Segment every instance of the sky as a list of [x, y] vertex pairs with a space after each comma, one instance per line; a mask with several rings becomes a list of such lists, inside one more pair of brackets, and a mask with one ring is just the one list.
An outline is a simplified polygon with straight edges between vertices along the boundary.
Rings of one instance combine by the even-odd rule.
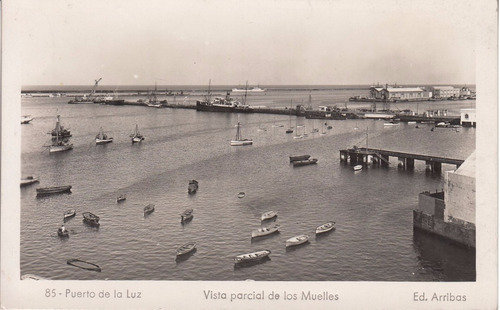
[[413, 84], [475, 84], [476, 72], [475, 20], [473, 1], [390, 0], [372, 1], [316, 0], [270, 0], [236, 1], [222, 0], [144, 1], [16, 0], [16, 25], [20, 56], [22, 60], [22, 85], [92, 85], [96, 79], [103, 78], [99, 85], [152, 85], [156, 82], [163, 85], [206, 85], [210, 79], [214, 85], [265, 85], [338, 85], [384, 83]]

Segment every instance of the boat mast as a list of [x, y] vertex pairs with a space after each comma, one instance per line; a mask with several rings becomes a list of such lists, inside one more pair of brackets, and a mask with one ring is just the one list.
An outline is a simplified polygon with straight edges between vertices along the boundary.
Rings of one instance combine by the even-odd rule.
[[246, 105], [247, 92], [248, 86], [248, 81], [246, 81], [245, 90], [244, 101], [244, 105]]
[[368, 151], [368, 126], [366, 129], [366, 148]]

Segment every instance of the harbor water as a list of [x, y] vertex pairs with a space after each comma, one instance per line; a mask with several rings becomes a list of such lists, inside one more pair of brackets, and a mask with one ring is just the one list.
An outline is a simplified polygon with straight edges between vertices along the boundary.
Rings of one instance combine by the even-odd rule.
[[[369, 166], [358, 172], [340, 161], [339, 150], [355, 145], [461, 159], [466, 159], [475, 149], [475, 128], [432, 129], [432, 124], [404, 124], [387, 127], [382, 120], [356, 120], [328, 121], [332, 128], [327, 130], [324, 121], [269, 114], [242, 114], [199, 112], [192, 109], [159, 109], [136, 106], [111, 106], [95, 104], [67, 104], [69, 97], [37, 98], [22, 98], [22, 114], [34, 117], [32, 123], [21, 126], [21, 176], [36, 175], [41, 183], [21, 188], [21, 274], [33, 274], [53, 280], [252, 280], [271, 281], [475, 281], [475, 252], [412, 229], [412, 210], [418, 206], [418, 193], [443, 189], [445, 171], [455, 169], [453, 165], [443, 165], [443, 173], [435, 174], [426, 172], [424, 163], [416, 161], [414, 171], [398, 170], [396, 158], [388, 168]], [[274, 91], [248, 96], [249, 104], [273, 106], [307, 103], [310, 92]], [[50, 154], [43, 146], [50, 143], [48, 132], [54, 128], [57, 115], [61, 115], [62, 125], [71, 130], [74, 150]], [[270, 210], [279, 211], [275, 222], [281, 225], [280, 232], [255, 240], [251, 240], [251, 231], [261, 227], [260, 214]], [[255, 265], [234, 267], [233, 256], [263, 249], [271, 250], [270, 259]], [[338, 106], [343, 106], [346, 98], [359, 93], [339, 90], [313, 94], [313, 106], [330, 105], [339, 97]], [[437, 108], [458, 114], [460, 109], [474, 107], [474, 101], [420, 102], [420, 109]], [[72, 185], [72, 193], [36, 198], [36, 187]], [[318, 160], [318, 164], [294, 168], [289, 162], [289, 155], [309, 154]], [[197, 251], [179, 262], [175, 260], [176, 248], [190, 241], [196, 242]], [[63, 222], [63, 212], [75, 208], [78, 215], [64, 224], [70, 232], [69, 238], [58, 238], [57, 230]], [[239, 119], [243, 137], [253, 139], [253, 146], [230, 147]], [[68, 259], [80, 259], [100, 265], [101, 272], [85, 270], [66, 264]], [[285, 239], [306, 233], [311, 237], [309, 243], [285, 250]], [[100, 216], [100, 228], [89, 227], [82, 222], [82, 213], [88, 211]], [[336, 222], [336, 230], [321, 236], [314, 236], [316, 227], [330, 220]], [[105, 145], [95, 145], [94, 138], [101, 127], [115, 142]], [[181, 225], [180, 214], [189, 207], [195, 211], [193, 221]], [[129, 137], [137, 125], [146, 140], [133, 145]], [[299, 140], [284, 132], [290, 126], [309, 135]], [[195, 195], [188, 195], [188, 182], [192, 179], [199, 181], [199, 188]], [[154, 213], [144, 216], [143, 208], [151, 203], [156, 205]], [[416, 109], [415, 103], [397, 104], [398, 109]], [[124, 193], [128, 199], [118, 204], [115, 198]], [[237, 198], [238, 192], [245, 192], [245, 198]]]

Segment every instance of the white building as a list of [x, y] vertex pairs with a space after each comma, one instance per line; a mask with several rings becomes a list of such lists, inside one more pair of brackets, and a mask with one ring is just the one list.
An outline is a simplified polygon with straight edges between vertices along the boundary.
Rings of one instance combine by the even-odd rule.
[[434, 86], [433, 88], [432, 86], [433, 93], [433, 97], [436, 98], [440, 98], [459, 97], [460, 95], [460, 90], [459, 88], [455, 88], [451, 86]]
[[465, 127], [476, 127], [476, 109], [471, 108], [469, 109], [461, 109], [460, 112], [461, 113], [460, 124], [461, 125]]

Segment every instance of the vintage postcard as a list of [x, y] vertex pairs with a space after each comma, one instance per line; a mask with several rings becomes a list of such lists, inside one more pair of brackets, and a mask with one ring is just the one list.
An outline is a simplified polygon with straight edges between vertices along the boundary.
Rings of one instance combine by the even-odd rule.
[[1, 304], [2, 308], [75, 309], [244, 309], [270, 307], [281, 309], [497, 309], [498, 105], [498, 4], [494, 1], [374, 1], [321, 0], [231, 1], [223, 0], [149, 1], [2, 0], [2, 19]]

